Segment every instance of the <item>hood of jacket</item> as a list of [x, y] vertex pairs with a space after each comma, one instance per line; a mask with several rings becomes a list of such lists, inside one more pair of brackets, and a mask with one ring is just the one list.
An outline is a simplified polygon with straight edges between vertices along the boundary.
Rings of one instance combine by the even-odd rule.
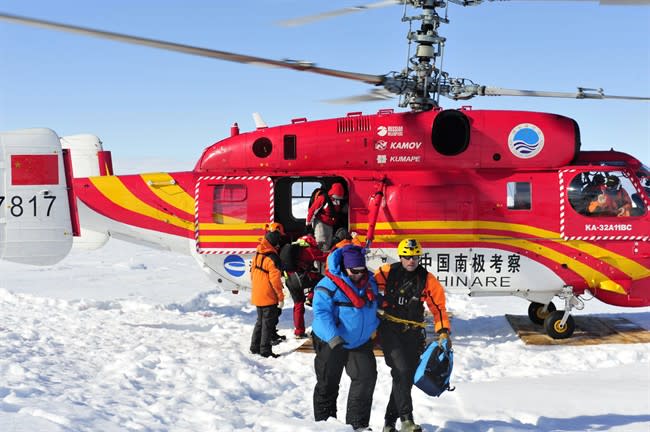
[[336, 249], [328, 255], [327, 262], [327, 267], [329, 272], [333, 275], [345, 281], [350, 287], [355, 287], [356, 285], [349, 277], [343, 266], [343, 251], [347, 248], [352, 246], [357, 247], [357, 245], [349, 244], [337, 249]]
[[273, 247], [267, 239], [263, 237], [260, 244], [257, 246], [256, 250], [257, 252], [266, 254], [271, 253], [276, 253], [279, 251], [274, 247]]

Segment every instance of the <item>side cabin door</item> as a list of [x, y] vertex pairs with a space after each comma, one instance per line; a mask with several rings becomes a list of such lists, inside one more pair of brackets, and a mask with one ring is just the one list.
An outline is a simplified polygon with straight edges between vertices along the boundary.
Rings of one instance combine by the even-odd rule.
[[560, 232], [563, 239], [568, 240], [640, 240], [647, 239], [650, 233], [650, 220], [648, 216], [648, 201], [636, 176], [625, 168], [588, 166], [568, 169], [559, 171], [560, 191]]
[[262, 235], [264, 225], [274, 220], [274, 186], [271, 178], [264, 176], [237, 177], [217, 176], [203, 176], [197, 180], [195, 196], [196, 203], [195, 222], [196, 249], [199, 254], [242, 254], [253, 253]]
[[292, 176], [276, 178], [275, 185], [275, 221], [282, 224], [288, 236], [289, 240], [293, 241], [307, 232], [306, 225], [306, 219], [310, 202], [317, 188], [326, 193], [334, 183], [340, 183], [344, 188], [346, 198], [343, 202], [340, 224], [335, 227], [333, 231], [340, 227], [347, 228], [348, 224], [347, 204], [349, 196], [347, 181], [341, 177], [331, 176], [327, 177], [315, 176]]

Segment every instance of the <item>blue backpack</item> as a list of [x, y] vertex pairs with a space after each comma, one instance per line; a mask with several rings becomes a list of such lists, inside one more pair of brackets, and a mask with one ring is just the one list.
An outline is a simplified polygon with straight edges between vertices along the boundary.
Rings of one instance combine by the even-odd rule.
[[428, 395], [438, 397], [446, 390], [452, 391], [456, 389], [450, 386], [450, 378], [453, 367], [453, 351], [447, 348], [447, 340], [443, 340], [442, 348], [437, 341], [430, 343], [420, 358], [420, 362], [416, 370], [414, 377], [414, 384], [420, 389]]

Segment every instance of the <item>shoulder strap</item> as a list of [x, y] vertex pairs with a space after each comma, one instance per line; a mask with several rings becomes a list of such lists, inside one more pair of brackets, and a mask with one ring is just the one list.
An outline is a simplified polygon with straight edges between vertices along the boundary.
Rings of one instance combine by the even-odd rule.
[[[271, 259], [274, 264], [279, 271], [281, 268], [281, 261], [279, 256], [275, 252], [271, 252], [265, 253], [257, 252], [256, 254], [255, 261], [256, 265], [254, 266], [258, 269], [261, 270], [266, 273], [268, 273], [269, 272], [263, 269], [263, 265], [264, 259], [268, 257], [270, 259]], [[260, 254], [263, 258], [259, 265], [257, 263], [257, 256], [259, 256]]]
[[321, 286], [316, 286], [314, 289], [314, 291], [318, 291], [325, 292], [330, 298], [334, 296], [335, 292]]
[[353, 306], [357, 308], [361, 308], [367, 304], [367, 300], [371, 302], [375, 300], [375, 295], [372, 289], [370, 281], [367, 282], [364, 290], [365, 292], [365, 298], [361, 297], [355, 292], [353, 288], [348, 285], [345, 281], [331, 273], [329, 270], [326, 270], [326, 275], [344, 294], [351, 302]]
[[396, 279], [399, 274], [401, 266], [400, 261], [395, 263], [391, 264], [387, 275], [381, 274], [385, 276], [386, 283], [386, 291], [395, 288]]
[[325, 198], [324, 198], [326, 203], [332, 210], [332, 211], [334, 210], [334, 206], [327, 192], [322, 190], [322, 192]]
[[[268, 274], [268, 271], [263, 268], [263, 264], [265, 257], [266, 259], [266, 254], [261, 253], [257, 252], [253, 261], [254, 265], [253, 268]], [[258, 264], [258, 258], [259, 256], [263, 256], [260, 262]]]
[[416, 270], [417, 272], [417, 297], [422, 297], [423, 293], [425, 287], [427, 282], [428, 272], [425, 268], [420, 265]]

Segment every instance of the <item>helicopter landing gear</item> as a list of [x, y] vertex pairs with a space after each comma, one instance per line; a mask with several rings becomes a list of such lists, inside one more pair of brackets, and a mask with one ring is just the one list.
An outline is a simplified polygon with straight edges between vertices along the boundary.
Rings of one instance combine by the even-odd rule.
[[541, 303], [531, 302], [528, 309], [528, 316], [530, 320], [534, 323], [539, 325], [543, 325], [545, 318], [549, 316], [553, 312], [557, 310], [555, 306], [551, 301], [546, 305]]
[[565, 320], [566, 311], [553, 311], [544, 321], [544, 328], [548, 335], [554, 339], [565, 339], [570, 337], [573, 333], [575, 329], [575, 321], [572, 316], [568, 315]]
[[582, 310], [584, 307], [584, 302], [574, 294], [571, 286], [565, 286], [557, 296], [565, 301], [565, 307], [564, 311], [552, 311], [544, 320], [544, 328], [548, 335], [554, 339], [565, 339], [570, 337], [573, 333], [575, 329], [575, 321], [570, 314], [572, 309]]

